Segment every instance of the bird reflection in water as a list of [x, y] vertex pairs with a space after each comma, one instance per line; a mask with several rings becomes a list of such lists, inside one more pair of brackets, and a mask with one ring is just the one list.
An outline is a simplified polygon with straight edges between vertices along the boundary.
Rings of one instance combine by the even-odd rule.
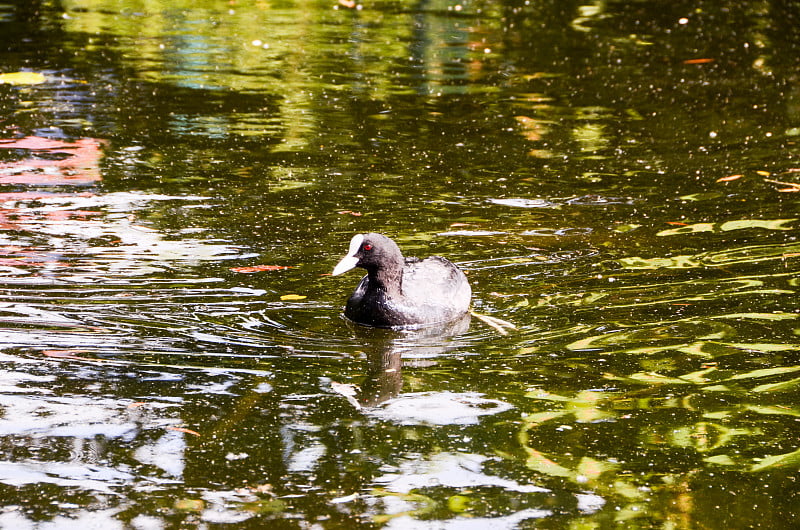
[[402, 368], [411, 366], [417, 368], [435, 365], [437, 357], [457, 350], [461, 344], [457, 337], [464, 334], [468, 330], [471, 318], [469, 313], [460, 318], [442, 325], [431, 326], [413, 330], [397, 330], [372, 328], [349, 323], [356, 337], [362, 339], [367, 357], [367, 374], [359, 388], [351, 392], [341, 387], [346, 385], [339, 385], [333, 389], [346, 396], [351, 403], [358, 408], [376, 407], [382, 403], [399, 395], [403, 385]]

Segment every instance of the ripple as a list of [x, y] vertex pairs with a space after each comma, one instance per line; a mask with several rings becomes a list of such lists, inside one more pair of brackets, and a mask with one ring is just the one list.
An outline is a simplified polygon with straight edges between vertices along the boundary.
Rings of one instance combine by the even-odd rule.
[[510, 410], [514, 406], [499, 400], [487, 399], [478, 393], [427, 392], [423, 393], [409, 393], [387, 401], [379, 408], [369, 412], [373, 417], [406, 425], [428, 424], [433, 425], [473, 425], [478, 423], [481, 416], [497, 414]]

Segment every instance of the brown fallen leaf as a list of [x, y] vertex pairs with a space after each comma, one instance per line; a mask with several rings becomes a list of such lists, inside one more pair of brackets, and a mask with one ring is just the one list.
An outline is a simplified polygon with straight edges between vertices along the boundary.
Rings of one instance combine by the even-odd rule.
[[178, 427], [173, 427], [171, 426], [166, 428], [169, 430], [172, 430], [188, 434], [191, 434], [197, 436], [202, 436], [197, 432], [186, 428]]
[[736, 175], [731, 175], [724, 177], [719, 178], [714, 182], [727, 182], [737, 180], [743, 177], [745, 175], [739, 174], [734, 174]]
[[710, 63], [715, 61], [715, 59], [711, 58], [697, 58], [695, 59], [691, 59], [685, 60], [684, 59], [683, 64], [703, 64]]

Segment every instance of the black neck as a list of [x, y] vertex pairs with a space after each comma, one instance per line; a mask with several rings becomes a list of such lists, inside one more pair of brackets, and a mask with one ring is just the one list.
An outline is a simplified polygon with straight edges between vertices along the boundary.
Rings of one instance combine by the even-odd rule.
[[368, 270], [368, 274], [371, 288], [375, 289], [382, 290], [388, 294], [401, 294], [403, 268], [401, 263], [396, 266], [385, 266], [372, 270]]

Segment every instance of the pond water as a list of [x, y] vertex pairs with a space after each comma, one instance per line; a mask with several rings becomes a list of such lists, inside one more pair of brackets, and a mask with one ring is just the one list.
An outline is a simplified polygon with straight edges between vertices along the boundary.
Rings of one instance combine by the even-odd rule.
[[[671, 2], [449, 1], [268, 1], [0, 0], [0, 493], [0, 528], [411, 528], [415, 529], [610, 528], [792, 528], [800, 514], [800, 302], [800, 30], [800, 6], [788, 0]], [[478, 317], [442, 328], [397, 332], [352, 326], [340, 313], [360, 274], [329, 276], [353, 234], [369, 230], [391, 235], [408, 256], [446, 255], [465, 270], [473, 289], [473, 312], [511, 322], [514, 329], [498, 329]]]

